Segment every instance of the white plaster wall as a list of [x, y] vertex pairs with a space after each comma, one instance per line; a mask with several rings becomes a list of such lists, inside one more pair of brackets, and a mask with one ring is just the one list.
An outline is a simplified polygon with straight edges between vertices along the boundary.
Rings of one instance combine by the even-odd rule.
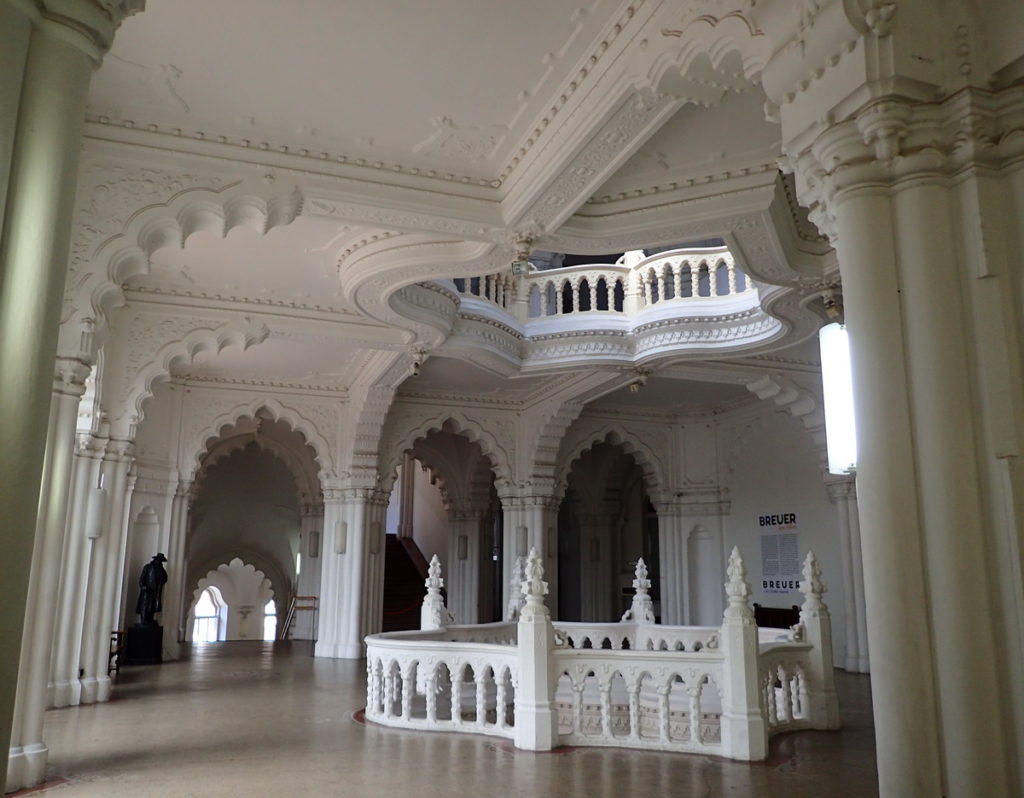
[[413, 522], [413, 539], [428, 562], [435, 553], [445, 567], [449, 568], [448, 553], [448, 518], [439, 487], [430, 483], [430, 474], [416, 463], [415, 468], [415, 480]]
[[796, 512], [801, 561], [811, 549], [818, 559], [830, 591], [825, 597], [832, 619], [835, 662], [845, 662], [845, 624], [838, 526], [836, 512], [828, 497], [819, 467], [819, 453], [799, 421], [764, 405], [759, 405], [754, 414], [744, 409], [722, 423], [723, 442], [729, 452], [730, 472], [727, 476], [732, 509], [724, 521], [724, 544], [726, 554], [735, 544], [739, 548], [748, 569], [748, 579], [752, 587], [751, 601], [768, 606], [788, 607], [802, 604], [802, 595], [796, 590], [786, 594], [767, 593], [762, 589], [759, 515]]

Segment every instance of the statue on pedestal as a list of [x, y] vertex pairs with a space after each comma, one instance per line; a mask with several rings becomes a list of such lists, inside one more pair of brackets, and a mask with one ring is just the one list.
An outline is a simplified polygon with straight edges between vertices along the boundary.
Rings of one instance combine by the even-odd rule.
[[163, 553], [158, 553], [143, 567], [139, 581], [140, 590], [137, 603], [136, 612], [139, 617], [141, 625], [152, 625], [156, 623], [154, 615], [162, 610], [161, 600], [163, 587], [168, 578], [167, 573], [162, 564], [167, 561]]

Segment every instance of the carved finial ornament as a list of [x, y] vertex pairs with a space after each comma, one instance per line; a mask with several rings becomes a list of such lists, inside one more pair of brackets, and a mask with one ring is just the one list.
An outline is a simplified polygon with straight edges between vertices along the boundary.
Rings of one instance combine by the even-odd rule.
[[746, 579], [747, 572], [738, 548], [734, 546], [729, 558], [727, 572], [728, 580], [725, 584], [725, 588], [728, 599], [728, 606], [725, 612], [725, 618], [753, 618], [753, 613], [746, 598], [752, 593], [750, 586]]
[[799, 589], [805, 598], [803, 610], [819, 610], [825, 607], [821, 599], [822, 595], [827, 591], [827, 585], [822, 579], [822, 572], [813, 552], [808, 551], [802, 567], [803, 580], [800, 582]]
[[525, 577], [521, 588], [528, 601], [541, 602], [544, 596], [548, 594], [548, 583], [543, 580], [543, 566], [540, 557], [535, 547], [530, 550], [527, 558], [525, 568]]

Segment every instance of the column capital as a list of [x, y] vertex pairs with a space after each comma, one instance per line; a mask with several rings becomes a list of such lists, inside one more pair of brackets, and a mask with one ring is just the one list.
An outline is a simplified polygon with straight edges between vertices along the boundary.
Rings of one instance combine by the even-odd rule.
[[856, 488], [856, 479], [855, 475], [847, 475], [841, 476], [829, 475], [825, 486], [830, 499], [834, 503], [840, 499], [850, 499], [855, 500], [857, 495]]
[[146, 0], [37, 0], [31, 3], [24, 0], [5, 0], [29, 16], [35, 26], [49, 31], [81, 50], [98, 64], [112, 44], [116, 30], [127, 17], [144, 10]]
[[86, 381], [91, 372], [91, 366], [77, 359], [59, 357], [56, 361], [53, 388], [53, 393], [78, 398], [82, 397], [86, 390]]
[[798, 200], [810, 209], [810, 219], [834, 242], [836, 235], [834, 220], [835, 208], [847, 197], [866, 192], [885, 192], [925, 180], [944, 183], [967, 169], [995, 170], [1024, 156], [1024, 86], [1016, 85], [997, 92], [969, 87], [938, 102], [913, 102], [895, 95], [876, 99], [839, 120], [825, 113], [831, 124], [817, 124], [802, 135], [784, 142], [783, 170], [795, 172]]

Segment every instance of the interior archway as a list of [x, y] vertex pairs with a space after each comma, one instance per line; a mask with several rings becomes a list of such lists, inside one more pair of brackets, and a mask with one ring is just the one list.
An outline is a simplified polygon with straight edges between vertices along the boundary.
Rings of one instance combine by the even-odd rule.
[[[493, 620], [501, 613], [500, 600], [494, 600], [501, 574], [500, 505], [494, 485], [493, 465], [478, 443], [455, 431], [454, 426], [447, 424], [440, 430], [432, 430], [406, 450], [387, 515], [388, 549], [385, 569], [384, 628], [418, 628], [422, 583], [427, 562], [436, 554], [442, 563], [448, 596], [448, 605], [458, 623], [473, 623]], [[419, 569], [419, 578], [413, 587], [412, 565]]]
[[566, 492], [559, 509], [558, 522], [559, 615], [561, 620], [610, 622], [618, 620], [630, 604], [633, 573], [637, 559], [643, 556], [652, 579], [651, 595], [657, 608], [660, 596], [659, 569], [658, 520], [642, 467], [620, 444], [601, 442], [586, 450], [573, 464], [569, 474]]

